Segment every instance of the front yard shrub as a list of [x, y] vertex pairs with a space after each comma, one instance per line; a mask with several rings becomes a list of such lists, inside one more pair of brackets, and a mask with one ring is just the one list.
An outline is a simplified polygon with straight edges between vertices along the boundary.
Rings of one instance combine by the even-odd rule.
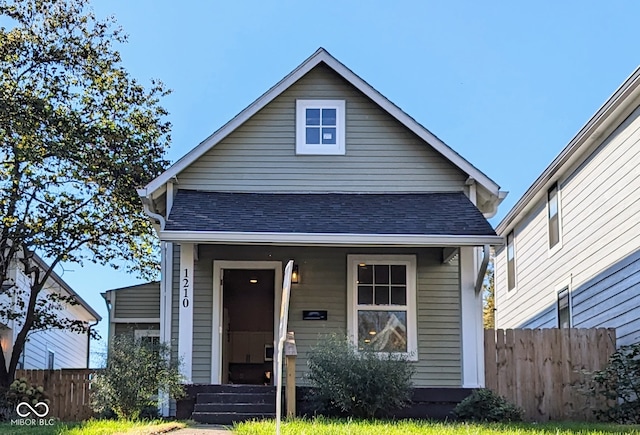
[[310, 371], [305, 376], [312, 388], [308, 397], [319, 413], [338, 413], [356, 417], [371, 418], [379, 417], [389, 412], [406, 406], [411, 396], [411, 379], [415, 369], [406, 357], [386, 353], [376, 352], [370, 349], [357, 349], [346, 336], [331, 335], [320, 339], [317, 346], [310, 351], [307, 362]]
[[[31, 385], [26, 378], [21, 378], [14, 380], [4, 392], [0, 405], [0, 421], [4, 421], [17, 416], [17, 405], [22, 402], [28, 403], [32, 406], [42, 402], [49, 405], [50, 402], [46, 395], [43, 386]], [[36, 407], [39, 411], [43, 412], [42, 406]]]
[[592, 383], [588, 389], [588, 393], [595, 396], [604, 395], [609, 405], [604, 409], [594, 411], [597, 417], [602, 420], [626, 424], [631, 423], [640, 424], [640, 343], [632, 345], [623, 346], [611, 356], [605, 369], [591, 373], [591, 379]]
[[106, 367], [101, 373], [97, 374], [92, 383], [92, 406], [95, 411], [103, 415], [107, 415], [112, 411], [117, 417], [127, 419], [137, 419], [144, 416], [149, 409], [158, 406], [158, 391], [166, 391], [174, 400], [185, 396], [181, 383], [183, 379], [179, 371], [178, 364], [170, 360], [170, 353], [167, 345], [148, 341], [136, 340], [132, 334], [123, 334], [115, 337], [110, 343]]
[[457, 405], [453, 412], [456, 418], [463, 421], [488, 422], [517, 422], [522, 421], [523, 415], [523, 410], [519, 407], [509, 402], [504, 398], [487, 389], [478, 389], [473, 391], [470, 395]]

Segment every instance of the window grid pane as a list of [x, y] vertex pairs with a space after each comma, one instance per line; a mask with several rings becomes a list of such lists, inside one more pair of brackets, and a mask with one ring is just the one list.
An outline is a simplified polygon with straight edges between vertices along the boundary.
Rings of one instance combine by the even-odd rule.
[[406, 311], [358, 311], [358, 345], [361, 350], [368, 346], [375, 351], [386, 352], [407, 352], [407, 315]]

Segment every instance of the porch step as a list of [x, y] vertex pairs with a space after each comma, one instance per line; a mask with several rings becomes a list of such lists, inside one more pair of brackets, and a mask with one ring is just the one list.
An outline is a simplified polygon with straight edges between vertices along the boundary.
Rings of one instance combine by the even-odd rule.
[[204, 391], [197, 394], [193, 412], [191, 418], [197, 422], [212, 424], [229, 424], [248, 420], [270, 418], [275, 418], [275, 411], [276, 391], [275, 387], [269, 386], [245, 385], [210, 385]]

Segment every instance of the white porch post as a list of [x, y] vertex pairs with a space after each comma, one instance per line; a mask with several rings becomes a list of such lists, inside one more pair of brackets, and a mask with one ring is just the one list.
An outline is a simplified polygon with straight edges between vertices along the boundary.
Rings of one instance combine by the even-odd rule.
[[460, 247], [460, 274], [461, 296], [461, 321], [462, 381], [462, 388], [483, 388], [485, 383], [484, 372], [484, 339], [482, 317], [482, 293], [475, 293], [475, 283], [478, 271], [478, 259], [477, 248], [471, 247]]
[[186, 383], [191, 383], [192, 378], [193, 315], [194, 262], [194, 245], [190, 243], [184, 243], [180, 245], [180, 268], [179, 279], [178, 328], [178, 353], [182, 363], [181, 368], [181, 372], [186, 379]]

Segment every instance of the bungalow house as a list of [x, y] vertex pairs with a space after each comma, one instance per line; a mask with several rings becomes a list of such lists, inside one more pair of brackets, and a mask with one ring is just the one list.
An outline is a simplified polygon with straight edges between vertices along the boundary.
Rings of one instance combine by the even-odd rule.
[[488, 222], [505, 195], [497, 184], [321, 48], [263, 95], [138, 192], [162, 242], [162, 279], [160, 283], [160, 336], [183, 359], [182, 371], [190, 384], [260, 384], [274, 363], [272, 349], [277, 331], [284, 265], [293, 258], [296, 272], [290, 300], [289, 329], [295, 333], [298, 354], [297, 367], [298, 384], [307, 370], [305, 354], [322, 333], [345, 332], [360, 346], [371, 346], [378, 351], [407, 354], [415, 363], [414, 387], [466, 392], [484, 385], [481, 283], [491, 247], [504, 243]]
[[585, 328], [602, 327], [615, 328], [618, 346], [640, 342], [640, 70], [639, 67], [614, 93], [542, 173], [497, 227], [497, 233], [507, 240], [506, 246], [497, 247], [495, 264], [496, 324], [497, 328]]
[[[89, 334], [81, 334], [67, 330], [45, 329], [30, 332], [18, 364], [18, 369], [52, 369], [75, 368], [89, 368], [90, 340]], [[40, 297], [45, 298], [54, 293], [75, 298], [77, 305], [65, 305], [59, 307], [58, 317], [83, 321], [89, 326], [94, 326], [101, 320], [101, 316], [68, 285], [59, 275], [53, 272], [44, 287]], [[10, 357], [14, 343], [21, 326], [19, 319], [0, 319], [0, 338], [7, 362]], [[10, 270], [10, 278], [4, 283], [3, 288], [16, 287], [28, 291], [30, 284], [29, 277], [25, 274], [20, 263], [14, 261], [14, 266]], [[9, 299], [11, 295], [3, 290], [0, 294], [0, 299], [3, 303], [16, 304]], [[39, 256], [34, 256], [35, 263], [43, 270], [48, 269], [48, 265]]]

